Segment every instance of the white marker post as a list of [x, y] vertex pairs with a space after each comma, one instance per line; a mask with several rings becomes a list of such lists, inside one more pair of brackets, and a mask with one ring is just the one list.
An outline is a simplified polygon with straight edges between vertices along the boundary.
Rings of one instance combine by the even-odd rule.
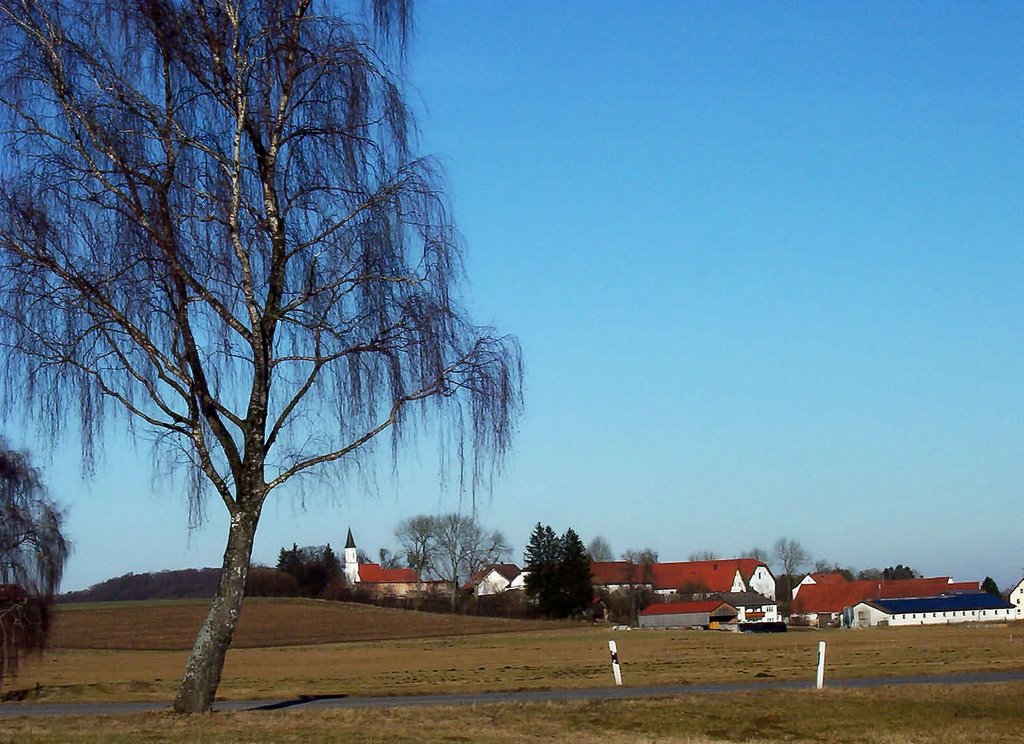
[[825, 650], [826, 645], [825, 641], [820, 641], [818, 651], [817, 675], [816, 682], [816, 688], [822, 690], [824, 678]]
[[621, 671], [617, 651], [616, 641], [610, 639], [609, 646], [614, 677], [617, 687], [622, 685]]

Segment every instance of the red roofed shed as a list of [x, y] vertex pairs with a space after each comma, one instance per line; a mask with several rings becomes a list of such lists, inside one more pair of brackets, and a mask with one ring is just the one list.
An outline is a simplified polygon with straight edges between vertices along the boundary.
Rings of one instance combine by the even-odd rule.
[[703, 601], [665, 603], [651, 605], [642, 611], [639, 619], [641, 628], [700, 627], [708, 628], [713, 624], [729, 624], [737, 622], [738, 612], [736, 608], [719, 600], [707, 600]]

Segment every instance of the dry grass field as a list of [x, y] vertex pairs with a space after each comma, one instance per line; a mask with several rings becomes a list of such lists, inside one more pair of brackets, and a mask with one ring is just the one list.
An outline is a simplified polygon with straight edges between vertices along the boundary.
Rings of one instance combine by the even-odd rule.
[[[286, 699], [304, 695], [377, 695], [611, 686], [607, 641], [616, 638], [626, 685], [693, 684], [770, 679], [813, 679], [818, 640], [826, 639], [828, 679], [1024, 669], [1024, 624], [833, 631], [797, 631], [774, 635], [681, 631], [613, 632], [607, 627], [437, 615], [327, 602], [258, 599], [247, 601], [234, 648], [229, 653], [219, 696], [226, 699]], [[162, 713], [94, 717], [4, 718], [0, 724], [0, 742], [143, 742], [550, 742], [679, 742], [869, 742], [881, 744], [1000, 743], [1014, 740], [1024, 716], [1024, 683], [721, 693], [645, 700], [359, 710], [290, 709], [181, 718]], [[171, 700], [203, 608], [204, 602], [152, 602], [58, 607], [52, 647], [41, 660], [31, 661], [3, 691], [37, 701]]]
[[165, 714], [94, 717], [2, 719], [0, 742], [15, 742], [111, 744], [117, 742], [152, 744], [251, 742], [485, 742], [492, 744], [547, 742], [621, 744], [645, 742], [696, 744], [743, 742], [814, 744], [1003, 744], [1018, 740], [1024, 703], [1024, 685], [989, 684], [951, 687], [931, 686], [789, 692], [735, 693], [631, 701], [322, 711], [318, 710], [230, 713], [183, 718]]
[[[827, 640], [827, 679], [1024, 669], [1024, 624], [878, 629], [863, 631], [799, 631], [768, 635], [683, 631], [612, 632], [609, 628], [418, 613], [341, 603], [259, 599], [246, 602], [236, 643], [228, 655], [219, 695], [223, 699], [289, 698], [304, 695], [378, 695], [598, 687], [612, 684], [606, 641], [616, 638], [627, 686], [813, 679], [818, 640]], [[56, 615], [53, 647], [40, 661], [27, 663], [11, 687], [32, 699], [50, 701], [169, 700], [174, 694], [203, 604], [194, 601], [60, 607]]]
[[[518, 631], [529, 628], [549, 628], [550, 623], [394, 610], [359, 604], [288, 598], [251, 598], [246, 600], [233, 643], [234, 648], [273, 647], [374, 640], [385, 640]], [[50, 646], [61, 649], [132, 650], [190, 650], [199, 626], [209, 607], [209, 600], [144, 601], [57, 605]]]

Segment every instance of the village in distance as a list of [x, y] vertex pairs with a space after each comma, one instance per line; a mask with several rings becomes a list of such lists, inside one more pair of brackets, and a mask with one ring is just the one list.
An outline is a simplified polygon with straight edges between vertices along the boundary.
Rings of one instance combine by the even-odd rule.
[[[512, 560], [512, 549], [500, 530], [485, 530], [475, 518], [451, 514], [439, 516], [418, 516], [403, 520], [394, 531], [398, 549], [378, 548], [376, 561], [358, 546], [350, 528], [340, 555], [331, 545], [281, 548], [276, 566], [252, 566], [246, 596], [306, 597], [357, 602], [415, 610], [527, 618], [568, 618], [607, 623], [618, 628], [684, 628], [777, 633], [792, 627], [857, 628], [1024, 620], [1024, 579], [1002, 590], [990, 577], [959, 581], [950, 576], [924, 576], [907, 565], [858, 570], [821, 560], [814, 561], [795, 538], [778, 538], [770, 551], [756, 547], [735, 558], [706, 550], [689, 554], [686, 560], [662, 560], [653, 548], [627, 549], [615, 560], [608, 540], [598, 535], [585, 546], [572, 528], [559, 536], [548, 526], [537, 523], [520, 564]], [[220, 569], [204, 568], [123, 575], [59, 597], [58, 602], [209, 598], [215, 589]]]

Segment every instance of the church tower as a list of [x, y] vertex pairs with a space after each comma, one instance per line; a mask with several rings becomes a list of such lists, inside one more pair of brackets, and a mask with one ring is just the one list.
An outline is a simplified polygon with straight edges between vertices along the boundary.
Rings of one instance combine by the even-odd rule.
[[343, 568], [346, 584], [352, 586], [360, 581], [357, 554], [357, 549], [352, 535], [351, 528], [349, 528], [346, 543], [344, 549], [344, 564]]

